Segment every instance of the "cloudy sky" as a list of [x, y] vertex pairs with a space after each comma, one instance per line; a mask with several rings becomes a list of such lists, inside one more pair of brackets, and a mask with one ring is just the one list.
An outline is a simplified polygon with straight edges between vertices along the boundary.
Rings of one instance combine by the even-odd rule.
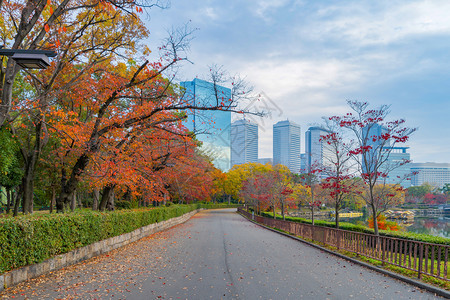
[[195, 64], [185, 64], [179, 74], [180, 80], [191, 80], [195, 77], [206, 77], [210, 66], [214, 64], [221, 65], [232, 74], [238, 73], [255, 87], [255, 91], [264, 93], [277, 107], [270, 118], [259, 120], [260, 128], [259, 157], [272, 157], [272, 125], [278, 121], [288, 119], [302, 125], [302, 152], [304, 152], [304, 133], [311, 124], [320, 122], [322, 116], [347, 113], [348, 108], [345, 100], [364, 100], [376, 107], [382, 104], [391, 104], [391, 118], [405, 118], [409, 127], [418, 127], [418, 131], [412, 136], [409, 142], [411, 157], [414, 162], [450, 162], [450, 17], [450, 0], [415, 1], [411, 0], [334, 1], [270, 0], [197, 0], [193, 1], [172, 0], [169, 10], [152, 9], [146, 22], [150, 30], [149, 46], [155, 49], [166, 35], [168, 29], [189, 23], [192, 28], [198, 28], [194, 35], [188, 56]]

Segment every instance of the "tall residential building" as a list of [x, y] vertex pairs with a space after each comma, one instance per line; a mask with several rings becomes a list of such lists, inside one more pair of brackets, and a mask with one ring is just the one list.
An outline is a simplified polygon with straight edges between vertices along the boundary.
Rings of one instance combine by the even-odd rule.
[[243, 119], [235, 121], [231, 125], [231, 168], [235, 165], [242, 164], [249, 162], [258, 162], [258, 125], [247, 120]]
[[425, 183], [427, 183], [437, 187], [442, 188], [445, 184], [450, 183], [450, 163], [440, 163], [429, 162], [425, 163], [413, 163], [409, 164], [410, 168], [413, 173], [411, 183], [414, 186], [419, 186]]
[[[186, 121], [185, 126], [196, 134], [198, 140], [202, 142], [201, 150], [202, 149], [213, 157], [213, 164], [224, 172], [230, 170], [230, 163], [231, 141], [230, 137], [231, 129], [231, 112], [227, 111], [212, 111], [194, 110], [188, 112], [188, 117]], [[194, 105], [204, 107], [212, 106], [216, 105], [216, 101], [224, 102], [231, 98], [231, 89], [202, 80], [196, 78], [192, 81], [181, 82], [180, 84], [185, 90], [183, 98]]]
[[320, 127], [310, 127], [305, 134], [305, 166], [306, 172], [310, 172], [312, 167], [323, 167], [329, 165], [331, 162], [331, 158], [333, 154], [331, 150], [323, 140], [322, 142], [322, 136], [328, 135], [330, 131]]
[[284, 121], [281, 121], [273, 125], [273, 164], [281, 164], [286, 166], [294, 173], [300, 173], [300, 125], [288, 120]]

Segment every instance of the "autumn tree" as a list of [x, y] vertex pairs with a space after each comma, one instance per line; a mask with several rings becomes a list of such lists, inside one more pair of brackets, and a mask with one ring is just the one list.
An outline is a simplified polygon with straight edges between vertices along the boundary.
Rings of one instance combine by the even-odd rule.
[[248, 178], [243, 182], [240, 194], [245, 200], [247, 204], [252, 206], [258, 215], [261, 211], [266, 210], [273, 207], [273, 203], [274, 199], [271, 191], [273, 182], [271, 176], [267, 175], [270, 173], [260, 173]]
[[[367, 190], [363, 195], [365, 202], [369, 206], [375, 220], [381, 211], [388, 203], [384, 202], [380, 203], [378, 198], [375, 193], [375, 186], [380, 183], [386, 183], [386, 179], [391, 171], [409, 162], [407, 161], [390, 161], [389, 157], [395, 146], [407, 142], [411, 134], [415, 132], [416, 128], [405, 127], [405, 120], [402, 119], [390, 121], [386, 120], [389, 113], [389, 106], [383, 105], [376, 109], [370, 109], [368, 102], [351, 101], [347, 101], [352, 111], [343, 116], [335, 116], [330, 118], [330, 121], [345, 129], [349, 130], [353, 136], [354, 147], [349, 152], [358, 166], [358, 171], [365, 184]], [[378, 229], [376, 221], [374, 227], [375, 234], [378, 235]]]
[[[250, 178], [255, 176], [259, 174], [263, 174], [268, 172], [272, 169], [272, 165], [268, 164], [264, 165], [259, 163], [244, 163], [246, 164], [235, 165], [227, 172], [227, 176], [225, 184], [226, 188], [226, 192], [234, 197], [238, 198], [242, 189], [244, 182]], [[249, 198], [241, 198], [242, 201]]]
[[304, 184], [300, 183], [291, 183], [290, 188], [292, 188], [293, 193], [292, 191], [291, 197], [295, 200], [297, 201], [297, 206], [300, 208], [301, 204], [308, 203], [311, 198], [311, 191], [310, 187]]
[[321, 199], [323, 198], [324, 194], [324, 190], [320, 184], [321, 182], [320, 175], [322, 171], [320, 167], [317, 163], [311, 164], [310, 170], [306, 173], [300, 174], [300, 183], [305, 186], [307, 190], [306, 194], [310, 197], [306, 198], [303, 198], [311, 212], [311, 217], [312, 223], [314, 226], [314, 213], [315, 209], [319, 209], [322, 203]]
[[[0, 127], [6, 121], [11, 122], [13, 131], [24, 131], [25, 140], [21, 140], [21, 151], [25, 170], [21, 188], [24, 212], [29, 213], [33, 211], [33, 198], [35, 171], [40, 156], [49, 139], [48, 114], [51, 109], [57, 108], [66, 92], [83, 83], [89, 75], [95, 73], [95, 66], [118, 55], [123, 55], [122, 51], [136, 52], [136, 41], [146, 36], [147, 31], [137, 15], [131, 10], [136, 7], [134, 1], [31, 1], [6, 1], [1, 8], [1, 24], [15, 34], [3, 35], [3, 44], [13, 49], [57, 49], [58, 55], [47, 70], [39, 72], [26, 70], [26, 75], [31, 87], [21, 95], [14, 97], [14, 83], [20, 69], [12, 59], [7, 59], [6, 66], [2, 66], [1, 97], [2, 105], [0, 109]], [[28, 118], [20, 118], [25, 112]]]
[[271, 185], [271, 192], [273, 200], [274, 214], [275, 218], [275, 206], [279, 205], [283, 219], [285, 219], [285, 214], [287, 209], [290, 205], [290, 195], [293, 191], [289, 186], [292, 180], [292, 175], [289, 169], [283, 165], [280, 164], [273, 166], [273, 171], [267, 174], [271, 177], [272, 184]]
[[325, 120], [324, 132], [326, 132], [320, 139], [324, 148], [323, 152], [328, 154], [323, 156], [323, 163], [319, 166], [322, 176], [325, 177], [321, 184], [322, 188], [327, 191], [335, 210], [335, 220], [336, 228], [339, 228], [339, 212], [342, 207], [344, 199], [351, 193], [356, 191], [354, 188], [353, 173], [351, 161], [351, 156], [349, 156], [347, 151], [350, 145], [346, 143], [343, 137], [343, 133], [339, 126], [327, 119], [323, 119]]
[[412, 186], [408, 188], [407, 187], [406, 196], [406, 202], [409, 203], [419, 203], [423, 202], [424, 198], [424, 197], [427, 193], [431, 193], [434, 191], [435, 187], [427, 183], [425, 183], [419, 186]]
[[[114, 14], [119, 11], [128, 15], [131, 22], [136, 18], [135, 10], [140, 13], [144, 9], [156, 6], [163, 6], [161, 1], [144, 1], [140, 2], [133, 0], [102, 0], [86, 1], [64, 0], [31, 0], [23, 1], [15, 0], [5, 1], [1, 0], [0, 5], [0, 38], [3, 46], [12, 49], [24, 49], [31, 50], [60, 48], [59, 56], [65, 56], [69, 48], [77, 52], [82, 44], [71, 43], [68, 49], [63, 44], [62, 38], [72, 33], [79, 38], [87, 31], [91, 36], [106, 34], [103, 41], [107, 43], [108, 31], [101, 32], [100, 26], [96, 28], [85, 26], [87, 22], [94, 26], [114, 22]], [[0, 88], [1, 94], [0, 119], [0, 127], [8, 120], [10, 109], [15, 106], [12, 102], [12, 94], [14, 82], [20, 68], [13, 59], [6, 58], [6, 64], [1, 63], [0, 68]], [[43, 89], [51, 89], [51, 83], [46, 81]], [[107, 50], [110, 54], [120, 48], [118, 47]], [[94, 39], [85, 38], [83, 42], [91, 43]], [[102, 55], [101, 48], [97, 54]], [[64, 65], [58, 64], [57, 68]]]

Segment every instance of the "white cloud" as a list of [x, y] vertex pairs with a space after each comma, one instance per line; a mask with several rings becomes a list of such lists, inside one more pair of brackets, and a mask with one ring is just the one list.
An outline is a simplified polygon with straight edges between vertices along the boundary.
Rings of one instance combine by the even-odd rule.
[[217, 20], [219, 17], [219, 15], [217, 14], [215, 9], [211, 7], [205, 7], [203, 11], [203, 15], [207, 16], [209, 19], [213, 20]]
[[269, 13], [275, 9], [277, 9], [284, 6], [291, 1], [287, 0], [258, 0], [260, 1], [255, 1], [256, 7], [253, 12], [259, 17], [267, 21], [271, 20]]
[[301, 35], [311, 38], [328, 39], [326, 38], [339, 39], [362, 46], [385, 44], [401, 41], [403, 39], [418, 35], [443, 34], [450, 35], [450, 20], [448, 17], [448, 11], [450, 11], [450, 1], [419, 1], [404, 3], [396, 6], [390, 1], [386, 1], [382, 7], [372, 7], [365, 2], [354, 3], [350, 6], [347, 2], [340, 6], [328, 6], [318, 10], [316, 15], [312, 17], [312, 23], [302, 29]]
[[334, 59], [326, 60], [309, 60], [305, 59], [293, 60], [273, 59], [254, 62], [246, 65], [241, 69], [242, 73], [247, 75], [256, 86], [262, 89], [272, 97], [278, 98], [297, 93], [303, 93], [320, 90], [335, 89], [343, 90], [348, 88], [365, 77], [364, 72], [359, 66], [343, 61], [339, 61]]

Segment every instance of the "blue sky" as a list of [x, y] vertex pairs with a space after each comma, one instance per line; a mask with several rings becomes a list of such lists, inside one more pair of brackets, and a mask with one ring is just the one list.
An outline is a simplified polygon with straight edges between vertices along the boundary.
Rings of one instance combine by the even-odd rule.
[[150, 17], [146, 22], [150, 31], [149, 46], [154, 50], [166, 35], [167, 30], [190, 22], [190, 26], [198, 29], [195, 33], [188, 56], [194, 64], [185, 64], [178, 74], [179, 80], [191, 80], [195, 77], [206, 77], [210, 66], [214, 64], [221, 65], [232, 74], [238, 73], [254, 86], [256, 92], [262, 92], [278, 105], [280, 112], [260, 122], [259, 157], [272, 157], [272, 125], [278, 121], [288, 119], [300, 124], [302, 129], [302, 153], [304, 149], [304, 133], [311, 124], [321, 122], [321, 117], [347, 113], [346, 99], [367, 101], [375, 107], [382, 104], [391, 104], [391, 118], [405, 118], [408, 126], [419, 128], [409, 141], [411, 157], [414, 162], [450, 162], [450, 17], [450, 0], [421, 1], [407, 0], [337, 1], [266, 0], [238, 1], [198, 0], [192, 1], [172, 0], [169, 9], [162, 10], [154, 9], [149, 11]]

